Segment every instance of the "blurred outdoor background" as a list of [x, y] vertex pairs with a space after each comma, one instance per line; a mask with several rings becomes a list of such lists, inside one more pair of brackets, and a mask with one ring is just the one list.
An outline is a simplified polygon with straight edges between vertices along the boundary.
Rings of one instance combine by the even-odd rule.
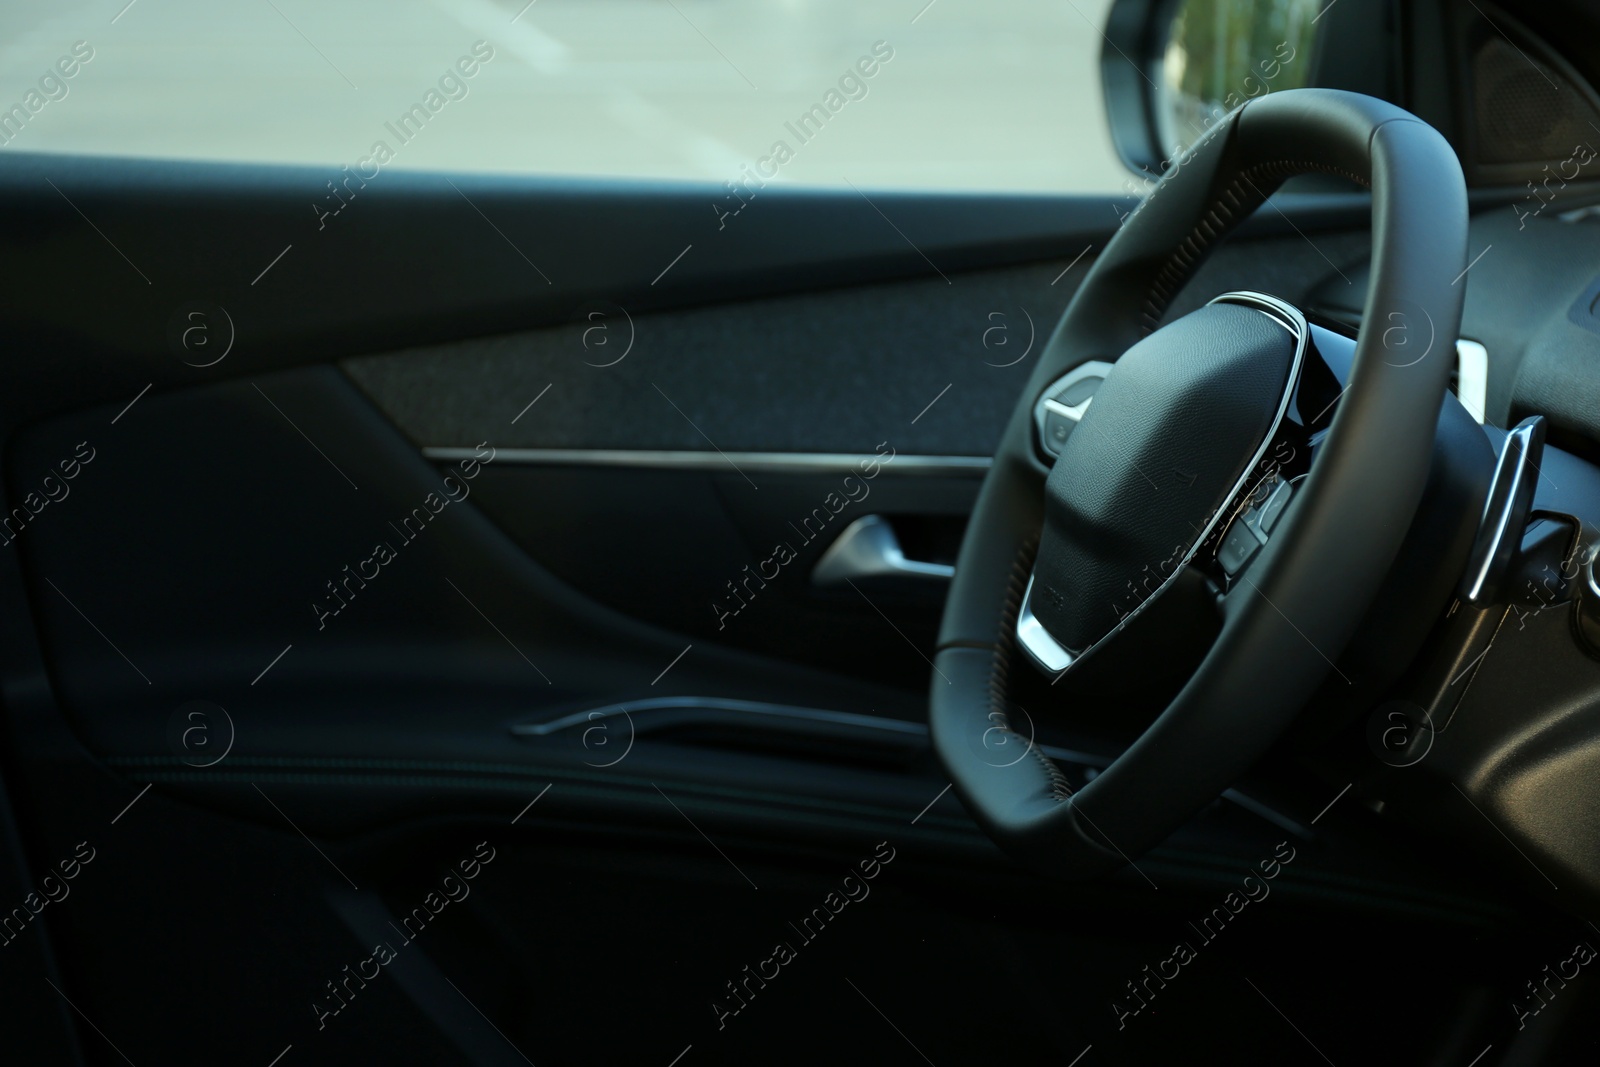
[[[392, 168], [727, 182], [783, 138], [797, 152], [776, 180], [824, 186], [1121, 193], [1129, 177], [1110, 143], [1100, 88], [1101, 32], [1109, 0], [539, 0], [201, 0], [14, 0], [0, 8], [0, 106], [10, 108], [79, 39], [94, 47], [94, 58], [70, 80], [68, 97], [47, 103], [3, 150], [329, 165], [355, 164], [381, 138], [397, 149]], [[403, 149], [385, 130], [481, 38], [493, 44], [496, 57], [469, 81], [468, 97], [450, 102]], [[895, 54], [810, 144], [801, 147], [784, 127], [817, 102], [880, 39]]]

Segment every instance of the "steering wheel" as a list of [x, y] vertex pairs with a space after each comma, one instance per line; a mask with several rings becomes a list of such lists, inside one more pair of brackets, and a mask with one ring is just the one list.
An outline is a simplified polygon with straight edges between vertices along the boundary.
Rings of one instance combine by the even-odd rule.
[[[1101, 252], [1058, 325], [1005, 432], [965, 536], [944, 614], [931, 685], [930, 722], [935, 748], [960, 798], [991, 837], [1023, 861], [1072, 877], [1089, 877], [1132, 861], [1211, 803], [1270, 749], [1328, 673], [1379, 590], [1422, 498], [1460, 322], [1467, 237], [1467, 195], [1455, 153], [1435, 129], [1390, 103], [1348, 92], [1303, 88], [1262, 96], [1229, 115], [1179, 158]], [[1363, 322], [1351, 365], [1336, 374], [1317, 356], [1314, 331], [1294, 306], [1263, 294], [1231, 293], [1163, 327], [1159, 321], [1207, 253], [1289, 177], [1310, 171], [1341, 175], [1371, 188], [1373, 254]], [[1105, 770], [1078, 791], [1037, 747], [1013, 731], [1007, 680], [1028, 663], [1059, 677], [1115, 641], [1147, 642], [1120, 655], [1162, 657], [1163, 648], [1133, 622], [1160, 600], [1201, 596], [1217, 614], [1215, 637], [1175, 699]], [[1088, 401], [1071, 389], [1092, 365], [1104, 379]], [[1033, 758], [998, 758], [1004, 744], [1030, 749]]]

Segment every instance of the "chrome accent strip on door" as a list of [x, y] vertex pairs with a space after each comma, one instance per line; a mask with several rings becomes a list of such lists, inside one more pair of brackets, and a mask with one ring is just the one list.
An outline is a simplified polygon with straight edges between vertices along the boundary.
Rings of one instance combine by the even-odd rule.
[[[742, 470], [803, 474], [846, 474], [858, 470], [863, 463], [879, 463], [884, 470], [923, 476], [982, 476], [992, 464], [991, 456], [941, 456], [896, 454], [891, 460], [880, 454], [675, 450], [495, 448], [494, 462], [516, 465], [622, 467], [691, 470], [728, 470], [735, 466]], [[447, 463], [483, 457], [481, 453], [472, 447], [424, 446], [422, 455], [431, 460]]]

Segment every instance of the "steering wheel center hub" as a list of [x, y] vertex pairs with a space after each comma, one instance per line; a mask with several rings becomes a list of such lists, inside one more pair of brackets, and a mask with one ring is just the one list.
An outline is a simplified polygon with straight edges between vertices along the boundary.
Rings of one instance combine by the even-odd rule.
[[1031, 613], [1054, 640], [1075, 659], [1109, 636], [1189, 560], [1241, 489], [1284, 412], [1304, 330], [1274, 304], [1238, 295], [1219, 300], [1174, 322], [1134, 345], [1118, 360], [1056, 462], [1046, 484], [1045, 518], [1029, 601]]

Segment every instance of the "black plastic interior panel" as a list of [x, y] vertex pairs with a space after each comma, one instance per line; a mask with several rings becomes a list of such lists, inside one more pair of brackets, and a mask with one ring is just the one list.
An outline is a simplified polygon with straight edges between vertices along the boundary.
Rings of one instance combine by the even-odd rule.
[[1570, 321], [1592, 332], [1600, 333], [1600, 276], [1597, 276], [1568, 309], [1568, 317]]
[[[543, 813], [559, 786], [524, 818], [439, 819], [355, 842], [323, 842], [353, 887], [284, 823], [258, 828], [154, 791], [104, 844], [106, 871], [140, 876], [89, 883], [64, 924], [62, 955], [77, 976], [74, 993], [136, 1064], [160, 1050], [179, 1062], [267, 1062], [287, 1045], [308, 1062], [369, 1062], [373, 1048], [394, 1049], [397, 1063], [458, 1064], [493, 1036], [483, 1018], [531, 1062], [669, 1061], [689, 1044], [714, 1062], [815, 1063], [849, 1046], [892, 1060], [910, 1053], [843, 981], [848, 976], [882, 1008], [919, 1020], [918, 1036], [968, 1063], [1049, 1049], [1066, 1059], [1084, 1048], [1079, 1034], [1115, 1028], [1106, 1007], [1149, 960], [1171, 953], [1171, 937], [1237, 887], [1249, 860], [1193, 851], [1141, 864], [1162, 890], [1136, 880], [1064, 888], [985, 862], [951, 862], [907, 816], [877, 834], [841, 833], [826, 847], [731, 833], [705, 805], [685, 805], [736, 863], [730, 866], [655, 793], [662, 820], [570, 821]], [[1339, 845], [1295, 842], [1296, 859], [1273, 884], [1272, 897], [1204, 950], [1206, 973], [1160, 1006], [1164, 1025], [1130, 1026], [1123, 1038], [1136, 1055], [1170, 1059], [1211, 1014], [1249, 1019], [1224, 1048], [1238, 1062], [1294, 1062], [1305, 1046], [1264, 1004], [1252, 1009], [1239, 973], [1251, 974], [1320, 1035], [1328, 1052], [1358, 1061], [1365, 1030], [1341, 1025], [1380, 996], [1405, 1000], [1427, 1016], [1388, 1045], [1417, 1062], [1483, 1000], [1462, 999], [1457, 987], [1492, 990], [1502, 969], [1533, 973], [1556, 933], [1503, 912], [1405, 894], [1394, 884], [1343, 869]], [[391, 935], [399, 970], [359, 988], [321, 1029], [312, 1002], [336, 1005], [324, 985], [373, 952], [366, 919], [385, 911], [399, 924], [480, 841], [494, 851], [463, 900], [453, 900], [422, 928]], [[793, 938], [802, 958], [723, 1029], [706, 1006], [779, 940]], [[877, 878], [811, 941], [789, 932], [860, 859], [874, 853], [893, 856]], [[1002, 983], [1030, 1009], [1002, 1034], [975, 1033], [969, 1018], [973, 993]], [[1329, 996], [1324, 972], [1362, 967], [1380, 947], [1403, 940], [1417, 960]], [[475, 1036], [452, 1041], [460, 1002], [432, 997], [413, 971], [437, 968], [482, 1015]], [[350, 803], [358, 790], [265, 785], [293, 815]], [[172, 1024], [171, 1003], [210, 1004], [225, 979], [228, 1005]], [[1256, 832], [1248, 846], [1267, 856], [1283, 835]], [[1096, 916], [1095, 923], [1039, 922], [1056, 913]], [[597, 946], [627, 944], [627, 966]], [[150, 963], [179, 960], [152, 982]], [[595, 1015], [597, 997], [625, 1018]]]
[[[581, 543], [584, 526], [550, 521], [549, 514], [588, 507], [589, 542], [611, 545], [591, 524], [606, 521], [640, 539], [672, 540], [668, 517], [625, 506], [637, 485], [563, 473], [513, 470], [486, 458], [473, 480], [447, 481], [416, 449], [427, 441], [413, 424], [409, 443], [335, 370], [325, 367], [176, 390], [165, 386], [380, 347], [386, 338], [427, 338], [418, 315], [454, 322], [453, 334], [564, 316], [569, 306], [494, 297], [524, 290], [524, 282], [457, 277], [419, 303], [387, 273], [427, 259], [408, 247], [404, 254], [372, 256], [362, 298], [335, 304], [319, 298], [274, 306], [279, 347], [250, 349], [243, 333], [227, 361], [206, 371], [187, 367], [167, 348], [169, 317], [163, 312], [155, 342], [138, 328], [113, 339], [66, 336], [70, 316], [43, 300], [17, 304], [18, 326], [65, 341], [56, 369], [63, 397], [95, 395], [68, 385], [75, 344], [92, 345], [99, 361], [117, 359], [100, 384], [157, 379], [151, 393], [118, 390], [114, 402], [37, 425], [14, 442], [8, 457], [8, 479], [20, 505], [65, 463], [81, 463], [69, 497], [41, 506], [17, 539], [56, 697], [82, 740], [123, 768], [168, 766], [192, 782], [193, 769], [174, 767], [167, 733], [173, 711], [198, 698], [224, 705], [239, 725], [241, 741], [232, 763], [259, 777], [274, 760], [316, 757], [346, 763], [323, 770], [347, 775], [356, 761], [388, 760], [395, 775], [424, 773], [418, 758], [490, 766], [516, 750], [508, 724], [634, 698], [678, 693], [787, 701], [904, 718], [921, 716], [919, 685], [926, 675], [916, 643], [937, 613], [939, 591], [873, 590], [873, 599], [907, 631], [891, 637], [892, 623], [865, 637], [878, 606], [804, 588], [798, 564], [771, 599], [811, 600], [807, 626], [832, 638], [819, 658], [808, 655], [805, 639], [748, 609], [737, 620], [744, 635], [732, 641], [692, 641], [705, 622], [673, 625], [680, 603], [715, 623], [710, 589], [696, 602], [687, 577], [757, 557], [721, 554], [730, 544], [754, 554], [779, 518], [809, 499], [817, 483], [804, 479], [772, 480], [759, 506], [725, 475], [701, 480], [700, 496], [717, 499], [727, 534], [712, 536], [675, 578], [676, 598], [646, 610], [626, 590], [647, 575], [595, 576], [605, 557], [543, 532], [563, 528]], [[829, 330], [801, 334], [778, 353], [801, 363], [863, 325], [875, 343], [849, 381], [868, 400], [921, 372], [930, 401], [965, 368], [999, 383], [1005, 363], [1023, 340], [1012, 308], [989, 308], [996, 298], [1011, 297], [1022, 310], [1019, 279], [1047, 301], [1062, 301], [1074, 277], [1062, 277], [1065, 257], [1054, 266], [1003, 272], [957, 305], [929, 297], [947, 286], [931, 278], [869, 290], [878, 301], [840, 291], [824, 296], [840, 305], [812, 313]], [[206, 167], [132, 167], [132, 197], [125, 172], [116, 185], [90, 161], [79, 160], [61, 189], [78, 209], [106, 207], [112, 225], [147, 226], [182, 207], [181, 227], [220, 224], [236, 209], [250, 216], [240, 233], [271, 227], [276, 197], [298, 209], [292, 173]], [[694, 330], [675, 324], [678, 347], [644, 348], [611, 370], [636, 375], [648, 355], [668, 367], [686, 346], [727, 361], [730, 372], [693, 385], [686, 411], [720, 392], [730, 396], [768, 372], [751, 360], [733, 361], [760, 333], [750, 312], [735, 304], [719, 313], [687, 312]], [[932, 546], [952, 540], [938, 525], [958, 522], [972, 488], [964, 479], [883, 480], [872, 503]], [[1219, 257], [1207, 289], [1254, 283], [1291, 295], [1315, 277], [1324, 252], [1296, 236], [1265, 241], [1266, 261]], [[836, 231], [815, 225], [819, 194], [799, 194], [786, 218], [854, 265], [828, 276], [834, 284], [865, 268], [887, 277], [920, 269], [858, 248], [859, 225]], [[747, 428], [788, 420], [819, 434], [847, 422], [830, 403], [816, 403], [814, 381], [790, 378], [790, 389], [736, 414]], [[1059, 224], [1006, 198], [1033, 236], [1006, 238], [1003, 225], [951, 231], [945, 244], [918, 244], [931, 254], [963, 246], [985, 262], [1053, 246], [1032, 228]], [[790, 267], [743, 272], [739, 286], [690, 285], [719, 276], [686, 271], [666, 293], [680, 301], [732, 295], [765, 285], [805, 286], [813, 277], [791, 267], [811, 243], [791, 247]], [[372, 223], [346, 229], [381, 243], [393, 239], [383, 207], [416, 218], [454, 203], [420, 178], [392, 183], [392, 200], [373, 198]], [[501, 193], [521, 211], [545, 212], [558, 202], [567, 220], [588, 194], [495, 181], [472, 191], [480, 208]], [[479, 440], [548, 443], [514, 435], [581, 423], [543, 418], [558, 397], [554, 391], [541, 407], [507, 409]], [[974, 442], [1004, 415], [1004, 388], [985, 386], [990, 415], [952, 391], [942, 400]], [[42, 202], [31, 237], [37, 251], [87, 254], [77, 235]], [[891, 689], [844, 679], [870, 657], [845, 654], [859, 636], [861, 649], [887, 663]], [[775, 775], [733, 753], [709, 778], [777, 782]], [[450, 381], [481, 397], [497, 390], [476, 378], [483, 365], [456, 352]], [[882, 417], [909, 428], [928, 422], [928, 445], [953, 440], [951, 426], [935, 427], [936, 404], [927, 415], [896, 411]], [[787, 658], [834, 664], [842, 674], [787, 666], [728, 648], [745, 641]], [[687, 190], [656, 191], [640, 201], [658, 216], [699, 204]], [[978, 217], [961, 197], [924, 202], [932, 226], [947, 213], [967, 227]], [[1336, 221], [1351, 210], [1349, 198], [1327, 197], [1300, 221], [1307, 228]], [[944, 326], [907, 345], [896, 325], [934, 308]], [[666, 441], [682, 441], [684, 418], [663, 400], [652, 424]], [[1007, 346], [982, 347], [992, 309], [1007, 315]], [[179, 521], [170, 501], [205, 500], [204, 523]], [[1364, 246], [1364, 236], [1323, 235], [1342, 260]], [[773, 300], [754, 306], [797, 328], [806, 317]], [[503, 319], [460, 314], [497, 300], [518, 306]], [[243, 181], [254, 198], [249, 213], [218, 190]], [[11, 415], [50, 410], [49, 394], [35, 390]], [[522, 357], [496, 369], [538, 377], [544, 365]], [[620, 226], [615, 189], [590, 204]], [[441, 220], [439, 228], [419, 227], [444, 242], [468, 240]], [[375, 326], [357, 339], [343, 327], [316, 314]], [[451, 484], [480, 494], [470, 505], [447, 501]], [[19, 182], [45, 176], [13, 161], [8, 180]], [[136, 316], [149, 313], [96, 290], [91, 295]], [[864, 782], [839, 781], [837, 796], [857, 796]], [[610, 423], [589, 414], [580, 425], [599, 435]], [[849, 447], [870, 452], [877, 441], [852, 433]], [[91, 285], [116, 287], [128, 281], [110, 271]], [[510, 538], [478, 510], [483, 503], [511, 530]], [[640, 615], [688, 633], [683, 637], [638, 621]], [[1084, 230], [1102, 239], [1110, 225], [1084, 221]], [[803, 771], [788, 786], [790, 795], [807, 793]], [[791, 442], [810, 451], [821, 446], [809, 433]], [[567, 370], [604, 375], [578, 358]], [[387, 795], [367, 816], [376, 817], [396, 801]], [[675, 759], [663, 757], [662, 773], [682, 772]], [[515, 386], [502, 376], [497, 391], [508, 398]], [[428, 384], [435, 405], [450, 391]], [[598, 441], [586, 435], [566, 443], [592, 447]], [[1044, 329], [1054, 312], [1046, 309], [1034, 323]], [[457, 781], [483, 775], [456, 767]], [[533, 563], [524, 546], [552, 559]], [[831, 193], [822, 200], [854, 211]], [[201, 262], [210, 278], [221, 264]], [[538, 769], [524, 765], [515, 783]]]
[[[1468, 288], [1462, 319], [1462, 337], [1482, 343], [1489, 353], [1486, 419], [1494, 425], [1509, 427], [1528, 414], [1539, 413], [1550, 419], [1554, 441], [1574, 453], [1592, 457], [1594, 447], [1586, 442], [1600, 437], [1600, 397], [1591, 371], [1600, 359], [1600, 335], [1591, 324], [1594, 284], [1600, 280], [1600, 221], [1592, 213], [1563, 219], [1570, 203], [1528, 217], [1515, 207], [1501, 206], [1473, 215], [1470, 228], [1470, 267], [1459, 282]], [[1309, 308], [1350, 324], [1360, 323], [1361, 302], [1370, 273], [1364, 264], [1328, 274], [1309, 294]]]
[[[953, 293], [936, 278], [628, 317], [615, 309], [585, 323], [345, 361], [343, 367], [420, 446], [496, 445], [575, 449], [784, 450], [889, 455], [989, 455], [1037, 349], [1085, 268], [1070, 261], [968, 274]], [[531, 556], [610, 608], [681, 632], [912, 689], [926, 677], [925, 649], [937, 623], [943, 586], [818, 590], [807, 579], [820, 552], [850, 522], [866, 514], [890, 514], [911, 535], [932, 521], [961, 522], [981, 475], [933, 478], [890, 460], [814, 541], [797, 527], [842, 485], [840, 475], [744, 472], [731, 457], [720, 473], [546, 463], [519, 465], [510, 458], [482, 474], [476, 502]], [[1349, 270], [1367, 254], [1367, 235], [1357, 232], [1261, 239], [1224, 246], [1174, 304], [1174, 316], [1227, 289], [1256, 286], [1298, 300], [1333, 262]], [[756, 581], [746, 609], [737, 590], [781, 542], [799, 554], [772, 582]]]
[[[816, 588], [810, 577], [819, 557], [849, 524], [871, 514], [889, 517], [913, 559], [952, 563], [953, 550], [940, 560], [938, 543], [958, 543], [983, 473], [960, 477], [897, 472], [891, 461], [870, 480], [829, 472], [790, 474], [752, 472], [759, 491], [737, 473], [532, 465], [485, 469], [478, 479], [473, 500], [534, 558], [580, 590], [621, 613], [688, 635], [914, 690], [927, 682], [926, 650], [932, 649], [947, 582], [936, 580], [900, 581], [862, 579], [856, 587]], [[911, 533], [925, 534], [928, 547], [915, 549]], [[641, 522], [648, 516], [649, 536], [641, 536]]]
[[0, 987], [7, 989], [5, 1040], [12, 1049], [54, 1050], [58, 1056], [76, 1055], [79, 1047], [69, 1009], [41, 977], [60, 986], [63, 982], [53, 950], [51, 923], [44, 917], [54, 905], [69, 900], [74, 887], [61, 874], [79, 868], [72, 852], [52, 857], [35, 868], [27, 863], [24, 845], [9, 795], [0, 797], [0, 892], [7, 903], [0, 918]]
[[[890, 719], [920, 720], [921, 692], [873, 685], [679, 637], [602, 608], [530, 560], [460, 493], [494, 470], [494, 459], [445, 477], [403, 440], [336, 370], [322, 367], [147, 398], [112, 424], [113, 409], [92, 410], [39, 427], [18, 440], [9, 460], [14, 499], [68, 456], [85, 455], [67, 497], [46, 507], [17, 540], [54, 695], [75, 733], [127, 786], [95, 785], [113, 795], [142, 782], [249, 821], [275, 820], [259, 790], [286, 798], [305, 832], [347, 839], [413, 820], [508, 810], [550, 786], [540, 818], [670, 823], [678, 817], [658, 799], [665, 785], [709, 825], [756, 842], [781, 836], [823, 842], [907, 819], [938, 798], [917, 834], [930, 847], [977, 859], [994, 853], [941, 788], [925, 746], [871, 758], [753, 742], [748, 735], [642, 735], [626, 764], [608, 768], [585, 731], [518, 737], [511, 729], [633, 700], [698, 695], [794, 704]], [[1182, 877], [1280, 827], [1239, 812], [1175, 840], [1165, 862]], [[199, 768], [172, 746], [172, 717], [199, 699], [225, 707], [237, 740], [224, 764]], [[1449, 903], [1437, 887], [1423, 890], [1416, 907], [1483, 913], [1471, 896]], [[51, 777], [66, 787], [86, 770], [55, 740], [59, 750]], [[204, 498], [204, 522], [178, 521], [171, 503]], [[390, 545], [393, 557], [371, 569], [375, 544]]]
[[[764, 451], [873, 453], [884, 440], [898, 452], [987, 456], [1047, 337], [1093, 258], [1087, 255], [1063, 276], [1072, 259], [965, 274], [954, 288], [937, 277], [768, 298], [629, 317], [617, 306], [570, 325], [342, 361], [342, 366], [416, 443], [427, 446], [474, 444], [491, 432], [494, 443], [524, 448], [711, 449]], [[517, 417], [537, 395], [537, 405]]]
[[[1600, 389], [1594, 369], [1600, 366], [1600, 333], [1583, 320], [1593, 309], [1581, 305], [1600, 277], [1600, 220], [1592, 218], [1576, 222], [1540, 219], [1529, 222], [1525, 231], [1517, 229], [1515, 218], [1497, 218], [1482, 234], [1513, 253], [1480, 280], [1481, 288], [1473, 290], [1474, 302], [1486, 329], [1491, 322], [1510, 345], [1516, 337], [1523, 345], [1510, 388], [1507, 426], [1532, 413], [1544, 414], [1550, 421], [1552, 442], [1593, 460], [1600, 453], [1593, 442], [1600, 439]], [[1482, 268], [1501, 249], [1497, 246], [1474, 271]]]
[[[1036, 355], [1087, 267], [1068, 258], [1043, 265], [968, 274], [952, 289], [935, 278], [638, 316], [629, 323], [616, 307], [601, 321], [608, 335], [591, 334], [584, 348], [585, 323], [347, 360], [341, 364], [413, 441], [422, 446], [471, 446], [484, 439], [508, 446], [557, 448], [710, 449], [792, 450], [872, 453], [884, 440], [899, 453], [990, 456]], [[1209, 259], [1167, 313], [1178, 318], [1228, 289], [1250, 288], [1298, 301], [1332, 268], [1348, 270], [1369, 253], [1365, 231], [1231, 241]], [[617, 359], [631, 333], [634, 349], [613, 367], [594, 366]]]
[[[705, 692], [759, 698], [803, 692], [822, 705], [872, 700], [869, 689], [705, 644], [697, 647], [652, 688], [652, 682], [690, 642], [597, 606], [531, 560], [476, 509], [469, 494], [494, 460], [445, 478], [398, 435], [336, 369], [317, 368], [146, 398], [112, 425], [113, 409], [92, 410], [26, 433], [9, 456], [12, 484], [30, 487], [87, 444], [94, 457], [80, 468], [66, 499], [46, 506], [18, 540], [58, 697], [92, 749], [129, 754], [165, 752], [165, 719], [187, 700], [207, 699], [227, 707], [243, 734], [274, 745], [312, 744], [325, 755], [407, 756], [438, 750], [447, 737], [421, 741], [404, 727], [431, 729], [446, 721], [463, 745], [502, 744], [502, 724], [550, 709], [607, 702], [641, 693]], [[179, 520], [173, 502], [204, 500], [203, 522]]]
[[[27, 364], [0, 369], [0, 416], [6, 423], [132, 395], [151, 381], [164, 388], [420, 343], [440, 342], [580, 319], [594, 300], [642, 310], [903, 277], [935, 277], [978, 268], [1073, 255], [1115, 226], [1126, 198], [898, 193], [772, 188], [732, 227], [719, 231], [709, 204], [726, 196], [721, 186], [394, 172], [323, 229], [307, 204], [323, 196], [331, 173], [312, 168], [7, 153], [0, 157], [0, 194], [10, 209], [0, 232], [0, 269], [9, 280], [0, 326], [17, 341], [52, 353], [48, 375]], [[1369, 208], [1360, 195], [1308, 194], [1286, 202], [1303, 230], [1364, 223]], [[216, 338], [228, 323], [234, 344], [227, 360], [209, 369], [185, 366], [179, 341], [189, 310], [205, 309]], [[1286, 220], [1267, 214], [1255, 220], [1255, 232], [1292, 232]]]

